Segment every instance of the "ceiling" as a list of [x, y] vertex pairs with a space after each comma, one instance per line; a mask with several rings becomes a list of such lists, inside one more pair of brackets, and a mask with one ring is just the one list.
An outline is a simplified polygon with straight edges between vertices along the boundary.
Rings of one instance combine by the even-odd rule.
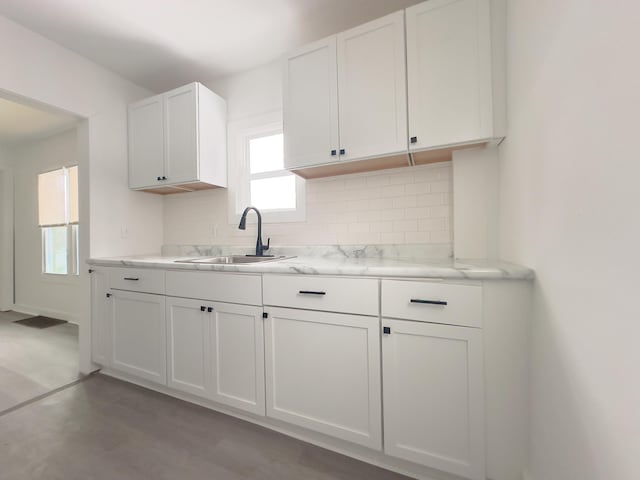
[[0, 0], [0, 14], [102, 65], [141, 86], [159, 92], [196, 80], [204, 81], [250, 69], [277, 59], [293, 48], [404, 8], [422, 0]]
[[49, 111], [37, 107], [15, 102], [11, 100], [0, 98], [0, 145], [13, 146], [49, 136], [66, 130], [72, 127], [78, 122], [78, 118], [71, 114]]

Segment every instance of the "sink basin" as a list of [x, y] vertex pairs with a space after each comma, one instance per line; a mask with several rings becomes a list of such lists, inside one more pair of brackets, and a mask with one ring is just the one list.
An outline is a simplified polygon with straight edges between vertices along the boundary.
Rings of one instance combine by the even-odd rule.
[[176, 260], [175, 263], [211, 264], [248, 264], [269, 262], [292, 258], [291, 256], [263, 256], [263, 257], [244, 255], [229, 255], [231, 256], [201, 257], [184, 260]]

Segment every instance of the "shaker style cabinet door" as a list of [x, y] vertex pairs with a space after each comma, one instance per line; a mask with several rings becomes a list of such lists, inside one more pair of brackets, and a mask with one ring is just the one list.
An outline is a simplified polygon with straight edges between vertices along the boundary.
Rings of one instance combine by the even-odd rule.
[[109, 325], [111, 341], [110, 362], [111, 368], [154, 382], [166, 385], [166, 336], [165, 313], [165, 297], [160, 295], [116, 290], [111, 290], [110, 305], [110, 320]]
[[178, 184], [199, 179], [197, 146], [198, 140], [198, 112], [197, 89], [195, 84], [190, 84], [164, 94], [165, 128], [166, 174], [166, 184]]
[[285, 168], [293, 168], [323, 164], [338, 160], [338, 107], [336, 61], [336, 40], [334, 36], [307, 46], [293, 53], [286, 59], [283, 88], [284, 112], [284, 156]]
[[407, 108], [405, 54], [404, 12], [399, 11], [337, 35], [338, 87], [339, 108], [340, 160], [349, 160], [386, 155], [407, 150]]
[[262, 307], [221, 303], [215, 302], [213, 306], [213, 312], [209, 314], [210, 328], [212, 383], [212, 393], [211, 397], [214, 401], [259, 415], [265, 415], [264, 354], [264, 341]]
[[406, 9], [408, 96], [410, 149], [414, 150], [467, 142], [492, 137], [492, 86], [490, 0], [430, 0]]
[[128, 107], [128, 131], [129, 165], [129, 187], [133, 189], [151, 186], [155, 186], [158, 182], [158, 177], [162, 177], [165, 171], [164, 164], [164, 134], [163, 95], [158, 95], [133, 104]]
[[208, 324], [209, 318], [204, 301], [172, 297], [166, 298], [168, 379], [168, 386], [183, 391], [196, 395], [206, 397], [210, 389], [210, 349], [208, 335], [209, 328]]
[[265, 342], [267, 407], [267, 416], [375, 449], [381, 449], [381, 411], [379, 325], [378, 318], [361, 316], [269, 307], [267, 311]]
[[382, 318], [383, 334], [382, 343], [383, 361], [385, 453], [394, 456], [474, 480], [485, 480], [484, 451], [484, 408], [482, 330], [471, 328]]

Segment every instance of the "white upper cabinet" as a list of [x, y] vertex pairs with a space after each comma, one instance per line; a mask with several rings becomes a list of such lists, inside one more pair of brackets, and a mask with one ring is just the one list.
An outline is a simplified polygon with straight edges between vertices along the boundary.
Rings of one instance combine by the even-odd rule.
[[502, 39], [498, 29], [500, 13], [497, 8], [501, 3], [488, 0], [430, 0], [406, 9], [407, 63], [410, 151], [416, 151], [469, 143], [481, 143], [504, 136], [504, 105], [503, 101], [504, 73], [502, 69]]
[[162, 95], [158, 95], [130, 105], [128, 110], [129, 134], [128, 138], [129, 158], [129, 182], [130, 188], [145, 187], [158, 184], [156, 178], [164, 175], [164, 139], [163, 100]]
[[339, 116], [340, 144], [340, 160], [351, 160], [375, 156], [380, 156], [407, 151], [407, 117], [404, 24], [404, 12], [400, 11], [339, 34], [337, 40]]
[[227, 186], [226, 164], [226, 101], [198, 83], [193, 83], [130, 105], [128, 110], [129, 124], [129, 188], [159, 193], [172, 193]]
[[302, 48], [289, 56], [285, 64], [284, 91], [285, 167], [307, 178], [311, 178], [339, 173], [369, 170], [408, 164], [406, 155], [394, 161], [380, 162], [359, 162], [357, 166], [339, 167], [347, 162], [375, 157], [387, 157], [407, 152], [406, 85], [404, 31], [404, 12], [400, 11]]
[[336, 38], [334, 36], [307, 46], [291, 55], [286, 62], [284, 78], [284, 127], [286, 132], [284, 136], [284, 149], [285, 167], [292, 168], [328, 163], [336, 160], [338, 145], [338, 112], [336, 50]]

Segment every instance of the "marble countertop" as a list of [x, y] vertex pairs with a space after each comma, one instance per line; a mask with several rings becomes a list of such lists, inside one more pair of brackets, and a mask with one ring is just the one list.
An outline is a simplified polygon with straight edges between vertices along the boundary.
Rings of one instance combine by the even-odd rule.
[[420, 259], [365, 257], [306, 256], [302, 255], [277, 261], [249, 264], [210, 264], [176, 263], [199, 255], [186, 256], [146, 255], [136, 256], [101, 258], [91, 258], [87, 263], [94, 265], [107, 266], [152, 268], [253, 273], [336, 275], [382, 277], [432, 278], [487, 280], [511, 279], [516, 280], [531, 280], [535, 273], [529, 268], [506, 262], [482, 260]]

